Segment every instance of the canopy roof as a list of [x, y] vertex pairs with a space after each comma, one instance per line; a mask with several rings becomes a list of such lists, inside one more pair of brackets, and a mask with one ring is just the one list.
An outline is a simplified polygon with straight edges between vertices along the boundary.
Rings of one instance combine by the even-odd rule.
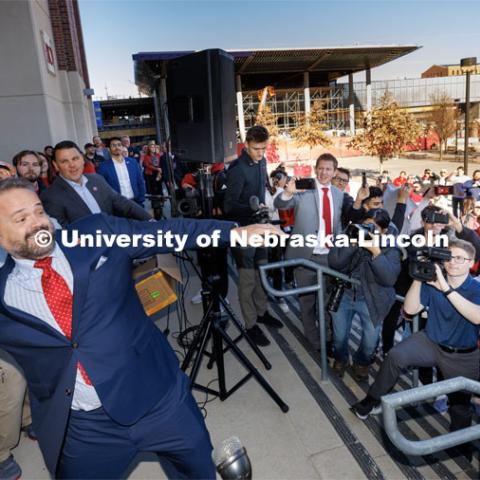
[[[270, 85], [280, 88], [288, 88], [299, 87], [303, 85], [303, 72], [310, 72], [310, 86], [326, 86], [329, 82], [346, 75], [382, 65], [414, 51], [421, 47], [414, 45], [354, 46], [310, 48], [260, 49], [238, 50], [227, 50], [234, 59], [236, 73], [241, 75], [243, 90], [255, 90]], [[135, 83], [146, 93], [151, 93], [153, 86], [166, 70], [167, 61], [196, 52], [192, 51], [167, 51], [163, 52], [141, 52], [133, 55], [135, 74]]]

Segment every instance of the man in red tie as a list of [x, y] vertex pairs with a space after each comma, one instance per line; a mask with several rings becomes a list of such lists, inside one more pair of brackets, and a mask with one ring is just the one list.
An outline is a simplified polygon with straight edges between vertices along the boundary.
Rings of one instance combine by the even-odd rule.
[[[316, 181], [316, 189], [300, 192], [296, 190], [294, 178], [287, 184], [283, 193], [275, 198], [274, 206], [280, 209], [295, 208], [295, 224], [292, 234], [309, 235], [317, 235], [317, 244], [314, 248], [306, 246], [295, 248], [288, 246], [286, 253], [286, 259], [306, 258], [324, 266], [328, 266], [327, 256], [329, 251], [328, 245], [324, 242], [330, 235], [334, 236], [342, 232], [342, 212], [345, 218], [352, 204], [346, 202], [342, 191], [330, 183], [338, 166], [338, 161], [332, 154], [326, 153], [319, 156], [315, 165]], [[316, 324], [318, 317], [316, 310], [316, 293], [299, 296], [299, 300], [305, 336], [316, 350], [320, 349], [319, 332]], [[302, 268], [297, 268], [295, 274], [297, 285], [301, 287], [316, 283], [318, 273]]]

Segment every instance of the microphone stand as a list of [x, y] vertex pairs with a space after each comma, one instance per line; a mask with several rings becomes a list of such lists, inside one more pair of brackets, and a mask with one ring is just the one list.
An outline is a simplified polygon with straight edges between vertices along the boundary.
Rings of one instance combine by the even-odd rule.
[[[267, 370], [271, 370], [271, 365], [259, 348], [250, 337], [242, 323], [238, 320], [231, 307], [218, 292], [218, 275], [212, 275], [208, 276], [199, 271], [188, 253], [184, 252], [202, 281], [202, 301], [204, 314], [201, 320], [196, 334], [181, 365], [182, 370], [189, 375], [192, 387], [225, 400], [237, 390], [253, 376], [284, 413], [290, 409], [237, 345], [240, 340], [245, 339], [253, 351], [263, 364]], [[203, 218], [212, 218], [213, 192], [211, 175], [208, 167], [200, 171], [200, 189], [202, 212]], [[247, 370], [247, 374], [232, 387], [228, 391], [226, 383], [224, 356], [228, 351], [232, 352], [240, 364]], [[198, 384], [196, 380], [204, 357], [209, 359], [207, 368], [211, 369], [216, 363], [219, 387], [217, 390]], [[227, 334], [226, 329], [229, 321], [238, 329], [238, 336], [233, 339]], [[226, 318], [222, 318], [220, 311], [222, 305], [226, 314]], [[211, 342], [211, 351], [206, 349]], [[190, 373], [187, 372], [191, 364]]]

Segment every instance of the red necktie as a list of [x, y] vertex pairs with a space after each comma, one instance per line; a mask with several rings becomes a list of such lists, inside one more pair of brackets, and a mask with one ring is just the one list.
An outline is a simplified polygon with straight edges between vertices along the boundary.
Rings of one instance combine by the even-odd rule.
[[325, 223], [325, 235], [329, 235], [332, 234], [332, 230], [331, 211], [330, 201], [328, 196], [329, 188], [324, 187], [322, 188], [323, 192], [322, 215], [323, 219]]
[[[67, 338], [71, 340], [72, 325], [73, 297], [67, 284], [63, 277], [52, 268], [52, 256], [36, 261], [33, 267], [43, 269], [41, 281], [44, 294], [46, 300], [49, 308], [55, 320]], [[93, 385], [79, 361], [77, 366], [82, 376], [87, 385]]]

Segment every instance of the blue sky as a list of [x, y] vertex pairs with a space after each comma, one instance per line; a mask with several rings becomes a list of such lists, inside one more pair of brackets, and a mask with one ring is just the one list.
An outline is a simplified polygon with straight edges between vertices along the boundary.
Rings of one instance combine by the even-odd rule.
[[480, 56], [480, 1], [410, 0], [345, 1], [341, 0], [286, 1], [270, 0], [261, 1], [225, 0], [168, 1], [158, 0], [79, 0], [90, 80], [97, 96], [104, 97], [106, 84], [109, 95], [135, 95], [137, 90], [134, 84], [132, 54], [143, 51], [198, 50], [209, 48], [237, 49], [249, 48], [313, 47], [350, 45], [413, 44], [423, 46], [420, 50], [372, 71], [373, 80], [412, 77], [417, 77], [433, 63], [457, 63], [461, 57]]

